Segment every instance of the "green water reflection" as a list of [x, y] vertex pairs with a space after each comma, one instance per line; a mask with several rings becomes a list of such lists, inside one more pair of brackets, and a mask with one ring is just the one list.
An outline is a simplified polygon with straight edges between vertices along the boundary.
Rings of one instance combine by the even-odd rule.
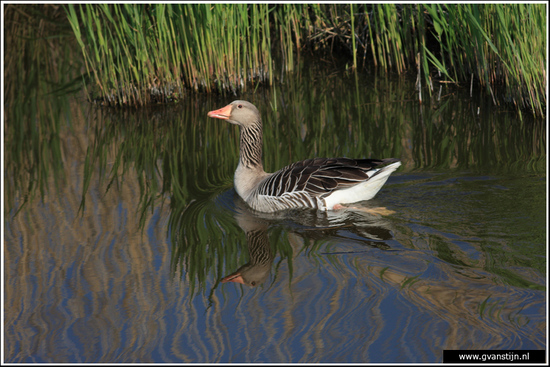
[[[278, 86], [237, 96], [194, 96], [177, 105], [125, 110], [99, 109], [67, 92], [79, 77], [74, 68], [32, 53], [33, 44], [6, 64], [12, 73], [6, 73], [4, 194], [5, 200], [5, 361], [11, 362], [440, 362], [442, 349], [543, 349], [546, 344], [546, 128], [544, 121], [518, 120], [513, 114], [494, 107], [490, 98], [448, 87], [419, 104], [412, 79], [351, 74], [319, 61], [304, 62]], [[400, 157], [404, 166], [393, 175], [377, 197], [363, 206], [387, 207], [396, 213], [384, 217], [353, 210], [328, 214], [304, 211], [262, 215], [249, 210], [232, 190], [233, 173], [238, 161], [238, 131], [234, 126], [207, 118], [205, 113], [238, 98], [252, 101], [261, 110], [264, 123], [264, 167], [271, 172], [293, 161], [319, 156]], [[254, 286], [221, 282], [239, 270], [253, 269]], [[73, 60], [70, 47], [60, 42], [56, 51], [67, 60]]]

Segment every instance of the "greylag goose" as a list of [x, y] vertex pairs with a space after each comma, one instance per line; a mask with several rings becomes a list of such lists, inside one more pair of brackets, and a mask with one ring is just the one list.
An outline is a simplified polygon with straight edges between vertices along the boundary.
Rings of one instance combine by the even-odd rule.
[[262, 159], [262, 121], [258, 109], [250, 102], [238, 100], [220, 109], [208, 112], [209, 117], [221, 119], [240, 126], [240, 156], [234, 179], [235, 191], [253, 209], [262, 212], [274, 212], [287, 209], [310, 208], [321, 210], [337, 210], [344, 207], [341, 205], [372, 199], [388, 179], [389, 175], [401, 165], [400, 161], [394, 158], [376, 159], [326, 158], [309, 159], [291, 164], [274, 173], [266, 173], [263, 168]]

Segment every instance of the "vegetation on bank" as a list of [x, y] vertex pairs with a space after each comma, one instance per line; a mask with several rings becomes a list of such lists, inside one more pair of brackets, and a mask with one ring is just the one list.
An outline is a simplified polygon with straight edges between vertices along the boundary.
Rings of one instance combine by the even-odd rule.
[[110, 105], [137, 105], [177, 99], [187, 90], [229, 92], [254, 88], [260, 83], [272, 84], [279, 74], [295, 69], [296, 61], [305, 50], [347, 55], [353, 67], [359, 69], [372, 65], [379, 69], [401, 73], [411, 69], [418, 71], [418, 86], [425, 85], [431, 94], [435, 83], [459, 83], [466, 86], [478, 82], [491, 93], [496, 104], [502, 101], [511, 102], [521, 109], [527, 107], [537, 115], [545, 116], [546, 102], [545, 88], [546, 13], [545, 4], [285, 4], [154, 4], [148, 5], [118, 4], [69, 4], [66, 8], [69, 20], [85, 58], [88, 73], [94, 78], [90, 95]]

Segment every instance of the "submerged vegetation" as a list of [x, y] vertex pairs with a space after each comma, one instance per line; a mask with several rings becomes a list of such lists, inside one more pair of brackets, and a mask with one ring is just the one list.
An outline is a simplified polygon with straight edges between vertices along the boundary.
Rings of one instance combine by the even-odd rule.
[[409, 70], [417, 71], [419, 96], [424, 85], [431, 94], [436, 84], [460, 83], [468, 88], [475, 82], [486, 88], [493, 97], [494, 103], [511, 102], [519, 108], [529, 108], [535, 115], [544, 116], [546, 108], [545, 84], [546, 9], [544, 4], [312, 4], [156, 4], [148, 5], [118, 4], [96, 4], [80, 5], [68, 4], [66, 9], [70, 23], [84, 56], [88, 73], [94, 78], [89, 97], [110, 105], [137, 105], [178, 100], [185, 91], [228, 92], [257, 88], [258, 84], [273, 84], [275, 78], [283, 79], [285, 72], [294, 70], [301, 53], [308, 51], [319, 54], [344, 55], [354, 70], [373, 67], [379, 70], [403, 73]]

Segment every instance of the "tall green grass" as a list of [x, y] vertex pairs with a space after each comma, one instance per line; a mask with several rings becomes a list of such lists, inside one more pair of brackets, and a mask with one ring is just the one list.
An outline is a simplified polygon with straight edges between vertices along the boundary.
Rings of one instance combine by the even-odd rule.
[[492, 94], [494, 102], [498, 104], [497, 91], [503, 100], [508, 101], [521, 108], [527, 107], [539, 115], [545, 115], [546, 103], [545, 87], [546, 83], [546, 6], [542, 4], [486, 4], [482, 6], [476, 4], [448, 5], [430, 4], [424, 6], [433, 23], [434, 35], [440, 48], [439, 60], [425, 48], [430, 60], [439, 70], [453, 74], [453, 78], [458, 81], [467, 82], [473, 76]]
[[100, 90], [91, 92], [91, 96], [99, 96], [109, 105], [141, 105], [153, 102], [164, 102], [180, 98], [185, 89], [210, 92], [235, 91], [251, 81], [272, 81], [273, 65], [270, 48], [268, 10], [266, 6], [238, 4], [230, 6], [221, 4], [207, 5], [176, 4], [136, 5], [131, 4], [71, 5], [67, 7], [69, 20], [83, 53], [89, 73], [94, 76], [95, 86]]
[[431, 94], [438, 84], [457, 83], [468, 88], [474, 80], [494, 96], [494, 103], [511, 102], [520, 108], [529, 108], [535, 115], [545, 115], [546, 105], [545, 85], [546, 13], [544, 4], [282, 4], [165, 4], [143, 5], [120, 4], [102, 5], [69, 5], [67, 9], [68, 18], [82, 50], [89, 72], [94, 77], [96, 90], [89, 94], [108, 104], [121, 105], [138, 105], [179, 99], [184, 91], [227, 92], [235, 94], [262, 83], [271, 85], [275, 80], [284, 81], [286, 72], [295, 70], [303, 50], [326, 53], [338, 62], [350, 63], [355, 70], [373, 67], [383, 72], [395, 71], [401, 74], [411, 70], [417, 73], [419, 92], [424, 85]]
[[511, 102], [519, 108], [528, 108], [536, 115], [543, 116], [546, 112], [546, 8], [544, 4], [422, 4], [414, 5], [382, 4], [343, 6], [345, 5], [318, 5], [319, 20], [315, 24], [316, 34], [312, 35], [311, 40], [336, 39], [352, 57], [354, 66], [366, 67], [369, 61], [378, 68], [386, 72], [392, 70], [401, 73], [411, 69], [416, 70], [419, 76], [417, 81], [427, 86], [430, 93], [434, 90], [434, 79], [441, 83], [451, 82], [469, 87], [472, 80], [484, 87], [493, 97], [494, 103]]

